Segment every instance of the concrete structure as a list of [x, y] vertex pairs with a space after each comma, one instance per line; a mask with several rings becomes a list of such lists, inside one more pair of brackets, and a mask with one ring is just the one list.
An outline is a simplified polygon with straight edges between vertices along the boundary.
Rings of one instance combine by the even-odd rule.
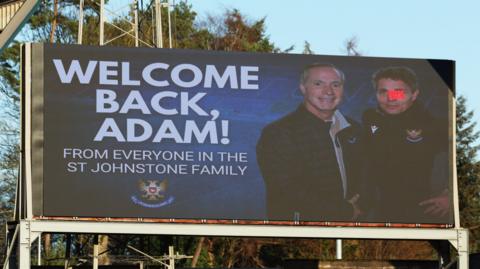
[[33, 12], [40, 1], [38, 0], [18, 0], [14, 1], [10, 0], [0, 0], [0, 53], [10, 42], [16, 35]]
[[0, 33], [4, 29], [24, 2], [23, 0], [1, 0], [0, 3]]

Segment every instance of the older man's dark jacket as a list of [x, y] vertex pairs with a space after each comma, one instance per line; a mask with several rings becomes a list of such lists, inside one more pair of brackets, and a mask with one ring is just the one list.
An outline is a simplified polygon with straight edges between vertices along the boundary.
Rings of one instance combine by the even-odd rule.
[[361, 161], [359, 143], [361, 131], [357, 124], [347, 119], [349, 126], [338, 132], [335, 139], [336, 146], [341, 147], [347, 179], [346, 192], [343, 185], [339, 165], [336, 157], [333, 140], [329, 134], [330, 124], [309, 113], [302, 104], [298, 109], [279, 120], [268, 125], [264, 128], [257, 144], [257, 160], [266, 185], [266, 201], [269, 220], [331, 221], [352, 221], [353, 207], [348, 201], [356, 191], [362, 166]]

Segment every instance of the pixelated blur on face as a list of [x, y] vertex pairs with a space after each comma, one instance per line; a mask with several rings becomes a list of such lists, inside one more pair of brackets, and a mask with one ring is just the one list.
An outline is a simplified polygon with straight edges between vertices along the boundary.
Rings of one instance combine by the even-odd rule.
[[388, 95], [388, 99], [395, 101], [396, 100], [400, 101], [405, 99], [405, 89], [399, 89], [401, 88], [397, 89], [388, 90], [387, 95]]
[[316, 116], [325, 120], [330, 118], [342, 100], [343, 92], [343, 83], [340, 76], [334, 68], [328, 67], [317, 67], [309, 70], [305, 83], [299, 86], [304, 96], [305, 105], [307, 109]]
[[376, 95], [379, 106], [385, 113], [393, 115], [402, 113], [412, 106], [418, 95], [418, 90], [413, 92], [411, 88], [407, 84], [400, 80], [394, 80], [386, 78], [378, 80], [377, 87], [377, 91]]

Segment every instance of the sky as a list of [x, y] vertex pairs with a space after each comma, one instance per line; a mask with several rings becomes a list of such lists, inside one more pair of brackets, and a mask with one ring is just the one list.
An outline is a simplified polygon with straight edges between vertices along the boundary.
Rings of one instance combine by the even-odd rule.
[[[480, 9], [480, 1], [474, 0], [408, 0], [396, 1], [374, 0], [336, 0], [332, 1], [312, 0], [280, 1], [276, 0], [171, 0], [171, 2], [187, 1], [198, 14], [197, 18], [201, 20], [209, 14], [220, 15], [227, 9], [237, 9], [253, 21], [264, 17], [266, 21], [266, 34], [277, 47], [283, 50], [295, 45], [294, 53], [302, 53], [305, 41], [309, 42], [313, 51], [317, 54], [336, 55], [345, 55], [344, 44], [347, 39], [356, 36], [359, 50], [366, 56], [413, 58], [444, 59], [456, 61], [456, 93], [467, 97], [467, 108], [475, 113], [474, 120], [480, 124], [480, 87], [476, 82], [477, 74], [480, 70], [480, 17], [477, 13]], [[126, 7], [134, 0], [116, 0], [110, 1], [116, 11]], [[150, 1], [144, 0], [144, 4]]]
[[345, 55], [343, 48], [346, 40], [353, 36], [357, 37], [360, 52], [366, 56], [414, 58], [445, 59], [456, 61], [456, 85], [457, 93], [467, 97], [467, 108], [475, 113], [474, 120], [480, 123], [480, 87], [476, 82], [480, 66], [480, 1], [470, 0], [446, 1], [448, 0], [408, 0], [396, 1], [374, 0], [337, 0], [333, 1], [311, 0], [282, 1], [266, 0], [188, 0], [200, 19], [205, 18], [207, 14], [220, 15], [227, 9], [235, 8], [252, 20], [266, 17], [266, 34], [277, 47], [284, 49], [294, 45], [294, 53], [302, 53], [305, 41], [309, 42], [315, 54]]

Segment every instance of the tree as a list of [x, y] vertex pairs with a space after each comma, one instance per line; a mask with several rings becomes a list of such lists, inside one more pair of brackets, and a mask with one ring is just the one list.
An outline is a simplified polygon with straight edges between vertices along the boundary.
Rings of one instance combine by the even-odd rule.
[[305, 41], [304, 46], [303, 54], [314, 54], [314, 52], [311, 48], [311, 46], [309, 42], [307, 41]]
[[231, 10], [227, 10], [221, 15], [208, 15], [206, 20], [201, 21], [196, 24], [197, 31], [192, 36], [192, 41], [184, 44], [194, 46], [190, 48], [195, 48], [211, 50], [234, 51], [265, 52], [273, 52], [278, 50], [265, 34], [265, 18], [256, 21], [252, 21], [238, 10], [235, 9]]
[[462, 226], [470, 229], [470, 246], [473, 253], [479, 251], [479, 244], [475, 243], [480, 237], [480, 219], [479, 215], [480, 211], [480, 165], [476, 158], [479, 147], [477, 143], [480, 133], [475, 130], [476, 123], [472, 121], [473, 115], [473, 111], [469, 111], [466, 106], [466, 99], [461, 95], [456, 102], [456, 156], [457, 173], [459, 193], [459, 202], [461, 222]]
[[15, 188], [18, 174], [19, 154], [20, 150], [19, 143], [19, 105], [20, 101], [19, 88], [19, 76], [15, 71], [18, 67], [19, 56], [16, 52], [19, 48], [19, 44], [13, 44], [13, 46], [7, 48], [0, 57], [0, 64], [2, 67], [0, 70], [0, 91], [1, 95], [0, 100], [3, 111], [3, 116], [0, 120], [0, 174], [1, 178], [0, 185], [0, 192], [2, 195], [0, 198], [0, 222], [4, 222], [12, 217], [13, 213], [15, 194]]
[[358, 50], [358, 44], [359, 42], [357, 37], [356, 36], [352, 36], [345, 41], [344, 45], [346, 54], [349, 56], [362, 56], [363, 53], [362, 52]]

